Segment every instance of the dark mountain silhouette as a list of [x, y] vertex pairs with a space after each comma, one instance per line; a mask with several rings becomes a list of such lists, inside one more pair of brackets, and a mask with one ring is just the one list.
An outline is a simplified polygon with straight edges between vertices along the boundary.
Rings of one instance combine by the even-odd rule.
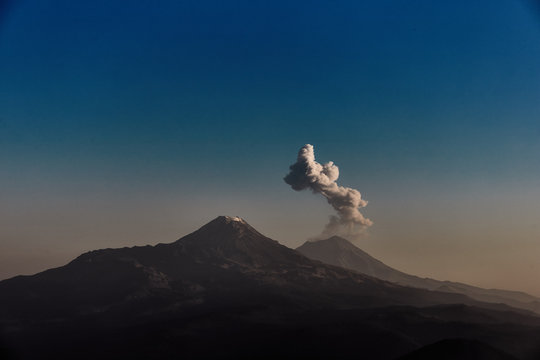
[[96, 359], [130, 358], [135, 359], [205, 358], [241, 359], [358, 358], [358, 352], [371, 359], [393, 359], [428, 344], [447, 338], [465, 336], [479, 340], [525, 359], [539, 355], [540, 319], [526, 312], [503, 305], [483, 303], [462, 295], [404, 287], [353, 271], [313, 260], [262, 235], [239, 217], [218, 217], [198, 230], [171, 244], [91, 251], [80, 256], [67, 265], [30, 276], [20, 276], [0, 282], [0, 318], [2, 351], [19, 359]]
[[205, 304], [212, 303], [213, 299], [237, 301], [241, 295], [242, 302], [255, 301], [258, 293], [273, 296], [294, 306], [308, 306], [328, 304], [377, 306], [394, 304], [423, 305], [460, 302], [473, 304], [472, 300], [459, 295], [455, 296], [402, 287], [348, 270], [314, 261], [262, 235], [240, 218], [221, 216], [194, 232], [171, 244], [91, 251], [80, 256], [65, 266], [45, 271], [32, 276], [20, 276], [0, 282], [0, 299], [4, 305], [0, 310], [2, 318], [60, 318], [100, 313], [128, 306], [142, 306], [147, 301], [161, 301], [160, 308]]
[[462, 339], [447, 339], [431, 344], [399, 358], [399, 360], [430, 360], [434, 359], [441, 360], [515, 360], [518, 359], [498, 349], [476, 340]]
[[334, 265], [339, 266], [378, 278], [406, 286], [439, 291], [463, 294], [469, 297], [483, 302], [504, 303], [513, 307], [525, 309], [540, 313], [540, 299], [522, 292], [493, 289], [485, 289], [461, 283], [448, 281], [442, 281], [410, 275], [392, 268], [363, 251], [344, 238], [335, 236], [325, 240], [307, 242], [295, 249], [310, 258]]

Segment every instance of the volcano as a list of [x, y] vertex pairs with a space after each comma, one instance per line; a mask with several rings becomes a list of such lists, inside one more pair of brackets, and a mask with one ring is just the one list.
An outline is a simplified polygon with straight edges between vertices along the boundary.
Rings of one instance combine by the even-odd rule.
[[540, 329], [540, 319], [527, 312], [517, 310], [505, 305], [484, 303], [459, 294], [406, 287], [355, 271], [313, 260], [261, 234], [240, 217], [220, 216], [194, 232], [172, 243], [115, 249], [103, 249], [85, 253], [64, 266], [29, 276], [20, 276], [0, 282], [0, 354], [19, 359], [95, 359], [132, 358], [136, 359], [205, 358], [264, 359], [285, 358], [357, 358], [359, 353], [373, 359], [392, 359], [444, 338], [469, 336], [493, 346], [501, 346], [511, 355], [530, 356], [536, 354]]
[[334, 236], [328, 239], [317, 241], [308, 241], [295, 250], [310, 258], [352, 270], [401, 285], [424, 289], [462, 294], [480, 301], [494, 303], [503, 303], [518, 308], [530, 310], [540, 314], [540, 299], [531, 295], [522, 292], [497, 289], [485, 289], [457, 282], [447, 281], [441, 281], [429, 278], [423, 278], [402, 272], [387, 265], [357, 247], [349, 241], [339, 236]]

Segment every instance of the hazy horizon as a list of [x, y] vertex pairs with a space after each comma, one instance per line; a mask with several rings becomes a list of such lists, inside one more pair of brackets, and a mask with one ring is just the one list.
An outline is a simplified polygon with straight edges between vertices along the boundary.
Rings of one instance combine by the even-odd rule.
[[293, 190], [283, 181], [303, 144], [314, 144], [317, 161], [339, 165], [339, 185], [359, 190], [368, 204], [361, 212], [374, 223], [354, 244], [391, 267], [418, 276], [462, 282], [481, 287], [524, 291], [540, 297], [540, 240], [540, 18], [528, 1], [434, 3], [430, 1], [335, 2], [321, 1], [306, 3], [240, 1], [228, 4], [213, 1], [191, 2], [163, 1], [158, 8], [144, 2], [88, 2], [24, 0], [0, 8], [0, 200], [0, 280], [63, 265], [86, 250], [173, 242], [220, 215], [240, 216], [265, 235], [293, 249], [320, 233], [334, 211], [322, 196]]

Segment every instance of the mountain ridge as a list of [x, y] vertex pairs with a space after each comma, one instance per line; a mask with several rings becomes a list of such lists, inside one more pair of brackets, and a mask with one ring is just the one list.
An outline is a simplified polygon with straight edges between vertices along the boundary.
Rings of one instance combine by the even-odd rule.
[[239, 217], [220, 217], [172, 243], [90, 251], [79, 256], [64, 266], [32, 275], [0, 281], [0, 342], [19, 359], [49, 358], [108, 359], [131, 357], [135, 359], [206, 358], [262, 359], [355, 358], [359, 348], [372, 359], [393, 359], [430, 343], [465, 333], [489, 344], [500, 343], [502, 348], [510, 353], [528, 356], [536, 351], [535, 340], [540, 333], [540, 318], [505, 305], [482, 303], [462, 295], [407, 287], [311, 259], [261, 234]]
[[[212, 303], [215, 298], [237, 300], [241, 297], [246, 301], [259, 292], [267, 292], [294, 306], [337, 306], [341, 307], [356, 306], [410, 305], [425, 306], [446, 303], [462, 303], [474, 305], [478, 302], [460, 294], [413, 289], [343, 268], [313, 260], [261, 234], [240, 218], [220, 216], [193, 232], [172, 243], [111, 249], [94, 250], [81, 255], [64, 266], [48, 270], [31, 276], [17, 277], [0, 282], [0, 302], [5, 304], [0, 309], [0, 315], [9, 318], [17, 315], [60, 318], [105, 312], [119, 307], [132, 308], [136, 313], [144, 302], [160, 301], [172, 305], [178, 303], [195, 306]], [[28, 306], [22, 307], [17, 299], [23, 297]], [[493, 304], [493, 308], [506, 309]]]
[[295, 250], [311, 258], [333, 265], [340, 266], [404, 286], [408, 286], [436, 291], [441, 291], [464, 294], [477, 300], [494, 303], [505, 303], [511, 306], [536, 312], [540, 314], [540, 299], [524, 292], [496, 289], [485, 289], [458, 282], [436, 280], [431, 278], [424, 278], [402, 272], [387, 265], [362, 250], [346, 239], [338, 236], [334, 236], [327, 239], [306, 242]]

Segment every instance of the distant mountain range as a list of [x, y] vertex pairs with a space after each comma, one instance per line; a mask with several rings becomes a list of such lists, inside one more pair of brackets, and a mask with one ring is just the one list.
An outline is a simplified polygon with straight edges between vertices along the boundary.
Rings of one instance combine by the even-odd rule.
[[522, 292], [494, 289], [484, 289], [457, 282], [442, 281], [410, 275], [392, 268], [363, 251], [344, 238], [335, 236], [325, 240], [315, 241], [308, 241], [295, 250], [312, 259], [349, 269], [381, 279], [396, 283], [405, 286], [438, 291], [463, 294], [480, 301], [494, 303], [503, 303], [518, 308], [530, 310], [540, 314], [540, 299], [531, 295]]
[[240, 218], [221, 216], [174, 243], [149, 246], [91, 251], [80, 256], [64, 266], [30, 276], [19, 276], [0, 282], [0, 356], [16, 359], [169, 359], [173, 358], [272, 359], [358, 359], [392, 359], [419, 351], [424, 347], [448, 339], [459, 338], [474, 339], [475, 348], [488, 353], [492, 350], [522, 359], [536, 359], [540, 353], [540, 319], [528, 311], [515, 309], [507, 305], [482, 302], [462, 294], [428, 290], [403, 286], [352, 270], [311, 259], [262, 235]]

